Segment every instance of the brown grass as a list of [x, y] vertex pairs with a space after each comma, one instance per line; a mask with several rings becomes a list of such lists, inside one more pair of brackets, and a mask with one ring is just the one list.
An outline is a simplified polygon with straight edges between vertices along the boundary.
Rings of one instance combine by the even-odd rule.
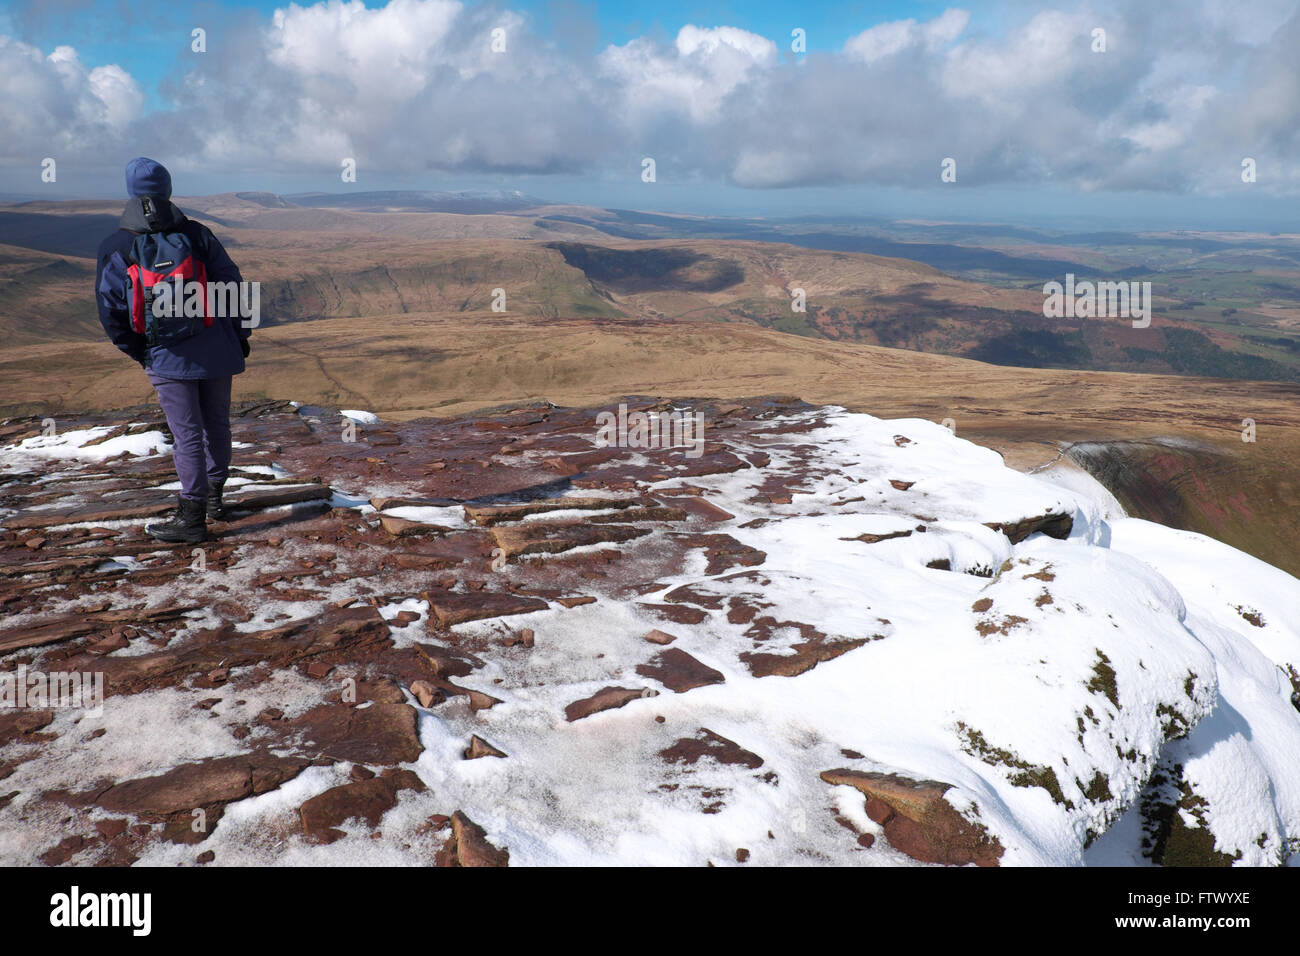
[[[370, 410], [391, 419], [452, 415], [505, 404], [542, 400], [570, 406], [592, 405], [635, 394], [680, 398], [787, 394], [881, 416], [955, 420], [957, 434], [999, 449], [1013, 467], [1032, 468], [1057, 458], [1061, 441], [1177, 436], [1200, 439], [1227, 453], [1230, 467], [1214, 478], [1250, 505], [1247, 516], [1227, 525], [1195, 527], [1294, 572], [1300, 569], [1294, 546], [1300, 520], [1290, 506], [1300, 452], [1300, 388], [1294, 385], [1103, 372], [1010, 368], [936, 355], [794, 336], [739, 324], [708, 322], [644, 323], [626, 320], [548, 320], [483, 312], [451, 315], [389, 315], [356, 319], [330, 319], [257, 330], [249, 372], [237, 378], [235, 398], [288, 398]], [[55, 414], [91, 408], [123, 407], [152, 400], [152, 391], [140, 369], [105, 342], [70, 342], [9, 348], [0, 357], [0, 414]], [[1258, 442], [1242, 444], [1239, 423], [1248, 416], [1257, 422]]]

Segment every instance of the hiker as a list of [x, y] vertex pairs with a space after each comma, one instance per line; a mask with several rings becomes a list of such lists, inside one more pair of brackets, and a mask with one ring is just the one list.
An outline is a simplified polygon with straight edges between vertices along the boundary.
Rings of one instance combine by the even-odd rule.
[[[222, 497], [231, 456], [229, 413], [233, 375], [244, 372], [251, 330], [244, 326], [237, 309], [213, 317], [206, 291], [208, 282], [242, 283], [240, 272], [208, 227], [185, 216], [171, 201], [172, 185], [169, 170], [152, 159], [141, 157], [129, 161], [125, 171], [129, 199], [117, 230], [99, 245], [96, 290], [99, 318], [111, 342], [143, 367], [155, 390], [172, 435], [174, 461], [181, 487], [172, 519], [146, 526], [146, 533], [165, 542], [197, 543], [207, 539], [206, 519], [223, 520], [227, 517]], [[180, 277], [188, 288], [196, 281], [203, 289], [202, 309], [183, 308], [170, 293]]]

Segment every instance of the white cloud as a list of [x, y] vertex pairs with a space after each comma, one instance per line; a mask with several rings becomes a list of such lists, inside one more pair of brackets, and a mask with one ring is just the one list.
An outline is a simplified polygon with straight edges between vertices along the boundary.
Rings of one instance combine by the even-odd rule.
[[354, 88], [358, 99], [370, 103], [401, 100], [422, 90], [438, 60], [446, 56], [446, 44], [463, 6], [455, 0], [391, 0], [385, 8], [367, 9], [361, 0], [330, 0], [304, 8], [294, 4], [274, 12], [265, 47], [269, 61], [302, 79], [336, 83]]
[[[919, 186], [937, 182], [940, 160], [955, 157], [961, 184], [1047, 182], [1102, 189], [1213, 190], [1228, 188], [1244, 155], [1260, 161], [1260, 191], [1300, 192], [1300, 70], [1295, 56], [1300, 30], [1295, 0], [1261, 0], [1248, 26], [1234, 21], [1225, 2], [1182, 0], [1181, 4], [1097, 9], [1087, 4], [1032, 13], [994, 37], [959, 8], [926, 21], [906, 20], [876, 25], [849, 38], [838, 52], [785, 56], [772, 39], [731, 26], [685, 26], [667, 43], [643, 36], [592, 55], [563, 49], [564, 36], [539, 34], [528, 14], [446, 0], [396, 0], [370, 9], [358, 0], [327, 0], [306, 6], [290, 4], [265, 21], [211, 29], [208, 53], [165, 87], [177, 109], [141, 118], [143, 96], [136, 80], [121, 66], [86, 67], [68, 46], [46, 55], [33, 46], [0, 35], [0, 160], [12, 167], [55, 152], [92, 164], [152, 150], [194, 168], [231, 168], [305, 175], [337, 170], [342, 157], [357, 157], [361, 181], [376, 171], [492, 174], [514, 172], [639, 176], [642, 155], [658, 158], [660, 182], [692, 179], [771, 187], [856, 182]], [[1107, 30], [1108, 52], [1093, 53], [1090, 32], [1099, 24]], [[507, 52], [492, 52], [491, 33], [506, 30]]]
[[121, 67], [114, 64], [93, 68], [86, 78], [90, 93], [102, 106], [102, 110], [96, 109], [95, 113], [100, 114], [111, 128], [122, 129], [142, 115], [145, 96], [136, 81]]
[[958, 9], [948, 9], [938, 17], [922, 24], [912, 19], [887, 22], [874, 26], [851, 38], [844, 44], [844, 52], [851, 57], [870, 63], [910, 49], [921, 49], [927, 52], [934, 52], [953, 42], [968, 27], [970, 12]]
[[144, 96], [137, 82], [120, 66], [110, 65], [87, 70], [73, 47], [58, 46], [46, 57], [37, 47], [0, 35], [0, 128], [6, 132], [0, 139], [0, 159], [33, 169], [44, 156], [59, 158], [92, 155], [104, 146], [117, 147], [130, 127], [142, 114]]
[[642, 120], [668, 112], [681, 113], [697, 124], [710, 122], [718, 116], [728, 96], [741, 87], [755, 81], [759, 73], [777, 63], [777, 50], [773, 42], [761, 36], [732, 27], [703, 28], [689, 25], [680, 29], [672, 49], [663, 49], [643, 37], [626, 44], [607, 48], [599, 57], [602, 74], [619, 87], [619, 96], [632, 120]]

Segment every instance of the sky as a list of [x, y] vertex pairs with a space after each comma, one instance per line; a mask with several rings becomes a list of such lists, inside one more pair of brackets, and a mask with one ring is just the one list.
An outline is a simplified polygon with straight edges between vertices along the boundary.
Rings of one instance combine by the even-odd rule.
[[[0, 195], [51, 198], [121, 196], [124, 162], [145, 154], [170, 166], [179, 192], [510, 189], [557, 201], [717, 215], [850, 215], [1131, 226], [1293, 229], [1300, 196], [1300, 0], [1062, 1], [1051, 6], [1018, 0], [837, 2], [629, 2], [404, 0], [278, 4], [264, 0], [2, 0], [0, 21]], [[341, 179], [344, 160], [355, 161], [356, 183]], [[55, 182], [41, 181], [46, 159], [55, 160]], [[205, 50], [193, 50], [195, 28], [205, 30]], [[1254, 182], [1242, 182], [1246, 160], [1253, 161]], [[654, 160], [654, 182], [644, 179], [645, 160]]]

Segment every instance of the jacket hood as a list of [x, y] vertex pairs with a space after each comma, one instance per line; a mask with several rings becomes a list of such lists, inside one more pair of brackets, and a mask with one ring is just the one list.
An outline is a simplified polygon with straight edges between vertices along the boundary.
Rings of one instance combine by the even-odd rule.
[[148, 196], [138, 196], [128, 201], [118, 226], [134, 233], [141, 233], [174, 230], [187, 221], [185, 215], [170, 201]]

